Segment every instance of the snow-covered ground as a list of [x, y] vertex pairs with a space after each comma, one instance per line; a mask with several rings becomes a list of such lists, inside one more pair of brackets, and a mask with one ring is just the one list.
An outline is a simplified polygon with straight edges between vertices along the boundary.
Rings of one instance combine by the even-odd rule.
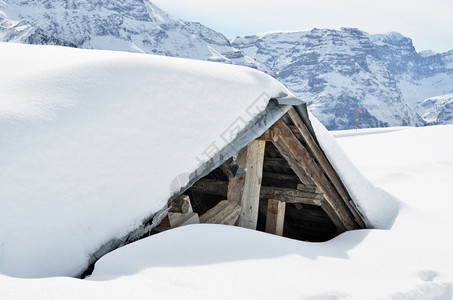
[[395, 131], [383, 130], [367, 130], [368, 135], [360, 131], [334, 132], [339, 143], [362, 172], [374, 183], [401, 199], [399, 214], [391, 230], [364, 230], [345, 233], [326, 243], [306, 243], [239, 228], [217, 225], [193, 225], [165, 232], [116, 250], [99, 261], [92, 276], [84, 280], [63, 277], [40, 279], [20, 279], [0, 275], [0, 299], [81, 299], [120, 299], [124, 298], [147, 299], [263, 299], [367, 299], [453, 299], [453, 245], [451, 241], [453, 199], [453, 125], [420, 128], [399, 128]]
[[[152, 135], [157, 123], [181, 122], [178, 137], [191, 136], [174, 156], [174, 147], [153, 152], [166, 165], [181, 167], [171, 162], [187, 159], [181, 171], [193, 168], [199, 161], [186, 153], [201, 153], [219, 133], [252, 104], [243, 102], [264, 91], [274, 97], [287, 90], [265, 75], [237, 67], [133, 54], [44, 47], [0, 44], [0, 123], [0, 267], [11, 275], [16, 271], [21, 276], [59, 272], [72, 272], [86, 261], [85, 255], [97, 247], [99, 243], [133, 226], [143, 218], [142, 211], [158, 210], [170, 193], [161, 172], [148, 169], [156, 160], [148, 160], [147, 155], [156, 143], [174, 145], [182, 141], [163, 141], [159, 135]], [[366, 179], [356, 173], [316, 120], [312, 119], [320, 142], [350, 189], [361, 194], [369, 190], [369, 201], [360, 198], [359, 204], [376, 227], [389, 229], [371, 229], [345, 233], [330, 241], [322, 243], [301, 242], [240, 228], [217, 225], [192, 225], [158, 234], [116, 250], [100, 259], [92, 275], [84, 280], [65, 277], [26, 279], [0, 274], [0, 299], [302, 299], [394, 298], [399, 299], [453, 299], [453, 245], [451, 241], [453, 194], [453, 125], [418, 128], [402, 128], [333, 132], [338, 143], [363, 174], [374, 184], [395, 196], [373, 189]], [[188, 99], [200, 98], [200, 94], [217, 96], [203, 100], [209, 102], [207, 119], [197, 118], [182, 109]], [[162, 99], [159, 103], [174, 110], [161, 111], [148, 101], [149, 95]], [[151, 191], [142, 176], [164, 183]], [[154, 90], [156, 80], [161, 88], [170, 81], [179, 89]], [[129, 191], [134, 191], [133, 203], [121, 201]], [[209, 129], [192, 135], [193, 128], [203, 128], [210, 120]], [[157, 118], [150, 119], [144, 114], [158, 111]], [[149, 194], [157, 195], [153, 203], [146, 200]], [[124, 129], [118, 139], [118, 121]], [[148, 141], [135, 132], [144, 130]], [[73, 127], [84, 119], [83, 128]], [[131, 167], [130, 152], [136, 156]], [[68, 190], [78, 192], [69, 197]], [[106, 164], [117, 159], [117, 165]], [[22, 59], [13, 60], [14, 54]]]
[[0, 272], [10, 275], [23, 277], [72, 276], [79, 274], [89, 265], [90, 257], [103, 246], [122, 242], [130, 232], [140, 229], [145, 221], [165, 207], [169, 198], [188, 182], [180, 182], [181, 186], [171, 184], [177, 176], [195, 171], [200, 164], [229, 144], [236, 134], [251, 122], [257, 113], [265, 109], [270, 98], [290, 95], [289, 91], [276, 80], [265, 74], [249, 68], [224, 64], [116, 51], [87, 50], [50, 46], [34, 46], [0, 42]]

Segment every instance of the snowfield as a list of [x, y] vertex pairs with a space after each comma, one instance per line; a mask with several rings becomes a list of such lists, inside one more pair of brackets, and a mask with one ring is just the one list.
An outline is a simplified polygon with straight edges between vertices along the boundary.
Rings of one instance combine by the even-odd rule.
[[[329, 241], [321, 243], [301, 242], [241, 228], [216, 225], [191, 225], [152, 236], [111, 252], [99, 260], [92, 275], [84, 280], [67, 277], [80, 271], [88, 259], [87, 255], [113, 237], [121, 237], [152, 213], [162, 208], [171, 193], [168, 183], [178, 174], [193, 170], [199, 163], [194, 154], [201, 154], [214, 140], [220, 148], [228, 142], [217, 138], [240, 116], [246, 123], [252, 119], [245, 111], [253, 104], [258, 110], [263, 104], [254, 102], [263, 92], [274, 98], [291, 92], [263, 73], [234, 66], [136, 54], [51, 47], [0, 44], [0, 229], [0, 299], [353, 299], [453, 299], [453, 244], [450, 237], [453, 226], [453, 125], [414, 128], [406, 127], [333, 132], [336, 143], [315, 118], [311, 117], [319, 141], [372, 225], [376, 228], [345, 233]], [[192, 113], [203, 107], [198, 116]], [[363, 176], [348, 161], [353, 162]], [[22, 278], [56, 276], [45, 278]]]
[[120, 240], [141, 226], [143, 221], [163, 209], [174, 192], [171, 182], [178, 176], [194, 171], [215, 152], [225, 147], [231, 139], [253, 119], [254, 113], [262, 111], [270, 98], [290, 95], [289, 91], [276, 80], [265, 74], [248, 68], [224, 64], [140, 54], [109, 51], [85, 50], [51, 46], [36, 46], [2, 43], [0, 47], [0, 199], [0, 272], [19, 277], [72, 276], [82, 273], [89, 264], [90, 255], [113, 239]]
[[147, 299], [151, 297], [159, 299], [337, 299], [453, 299], [453, 246], [451, 242], [453, 187], [453, 125], [420, 128], [379, 129], [360, 131], [334, 132], [340, 145], [364, 174], [374, 183], [401, 199], [398, 217], [390, 230], [364, 230], [345, 233], [330, 241], [322, 243], [301, 242], [240, 228], [217, 225], [191, 225], [162, 233], [121, 248], [103, 257], [97, 264], [92, 276], [84, 280], [62, 277], [39, 279], [20, 279], [0, 275], [0, 298], [5, 299], [102, 299]]

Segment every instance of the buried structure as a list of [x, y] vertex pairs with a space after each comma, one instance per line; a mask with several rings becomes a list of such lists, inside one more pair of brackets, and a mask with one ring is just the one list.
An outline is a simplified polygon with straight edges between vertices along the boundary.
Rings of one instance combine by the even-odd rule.
[[[162, 230], [196, 222], [235, 225], [251, 229], [256, 229], [301, 240], [314, 241], [325, 241], [347, 230], [362, 229], [366, 227], [363, 218], [337, 173], [330, 163], [317, 141], [309, 119], [305, 104], [295, 98], [271, 99], [267, 107], [257, 119], [262, 119], [239, 134], [236, 139], [225, 148], [223, 154], [221, 150], [208, 163], [189, 176], [189, 183], [182, 189], [183, 195], [178, 195], [170, 204], [169, 214], [157, 230]], [[283, 107], [286, 112], [274, 122], [269, 124], [265, 119], [275, 111], [279, 111]], [[265, 133], [258, 135], [262, 129], [260, 124], [265, 124]], [[288, 103], [298, 103], [298, 105], [288, 105]], [[177, 178], [176, 183], [182, 182]]]
[[313, 116], [309, 115], [303, 102], [297, 99], [279, 82], [265, 74], [249, 68], [217, 63], [108, 51], [93, 51], [60, 47], [0, 44], [0, 66], [9, 73], [0, 78], [0, 135], [2, 139], [0, 153], [0, 273], [20, 277], [79, 276], [100, 257], [117, 248], [158, 231], [184, 224], [197, 222], [231, 224], [308, 241], [321, 241], [329, 239], [344, 231], [369, 227], [385, 228], [378, 211], [386, 204], [373, 195], [374, 189], [333, 146], [320, 146], [333, 140]]

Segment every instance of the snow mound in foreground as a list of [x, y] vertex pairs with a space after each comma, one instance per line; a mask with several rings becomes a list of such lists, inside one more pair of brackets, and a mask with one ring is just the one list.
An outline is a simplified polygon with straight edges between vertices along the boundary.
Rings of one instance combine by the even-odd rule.
[[[19, 277], [71, 276], [79, 274], [85, 269], [93, 253], [113, 240], [119, 240], [142, 225], [143, 221], [162, 209], [175, 190], [170, 186], [177, 176], [194, 172], [205, 161], [229, 143], [236, 133], [253, 121], [256, 114], [264, 110], [269, 99], [292, 95], [287, 89], [274, 79], [263, 73], [244, 67], [132, 53], [11, 44], [0, 44], [0, 134], [1, 139], [0, 158], [0, 272]], [[311, 116], [318, 137], [324, 150], [340, 174], [361, 211], [365, 213], [369, 226], [376, 228], [390, 228], [398, 210], [396, 202], [364, 179], [317, 120]]]

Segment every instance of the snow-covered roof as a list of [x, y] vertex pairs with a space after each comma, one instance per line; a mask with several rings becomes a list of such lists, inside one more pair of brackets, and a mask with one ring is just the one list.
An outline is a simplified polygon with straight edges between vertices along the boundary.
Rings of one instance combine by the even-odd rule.
[[[291, 99], [292, 95], [284, 86], [266, 74], [247, 68], [223, 64], [130, 53], [65, 48], [61, 47], [0, 44], [0, 137], [0, 273], [23, 277], [36, 277], [80, 274], [93, 259], [120, 244], [130, 233], [146, 226], [145, 222], [163, 210], [171, 197], [260, 135], [289, 109], [290, 102], [275, 103], [269, 99]], [[366, 213], [369, 226], [387, 227], [392, 217], [379, 215], [380, 208], [388, 203], [377, 203], [380, 194], [356, 171], [321, 126], [310, 116], [320, 143], [329, 158], [337, 160], [333, 164], [339, 173], [360, 210]]]
[[170, 186], [177, 175], [191, 173], [225, 146], [266, 108], [268, 99], [292, 95], [283, 85], [263, 73], [244, 67], [148, 55], [30, 45], [0, 44], [0, 131], [0, 240], [5, 241], [0, 248], [0, 269], [7, 274], [25, 276], [47, 276], [78, 273], [86, 266], [88, 255], [113, 238], [121, 238], [165, 206], [169, 198], [180, 186]]

